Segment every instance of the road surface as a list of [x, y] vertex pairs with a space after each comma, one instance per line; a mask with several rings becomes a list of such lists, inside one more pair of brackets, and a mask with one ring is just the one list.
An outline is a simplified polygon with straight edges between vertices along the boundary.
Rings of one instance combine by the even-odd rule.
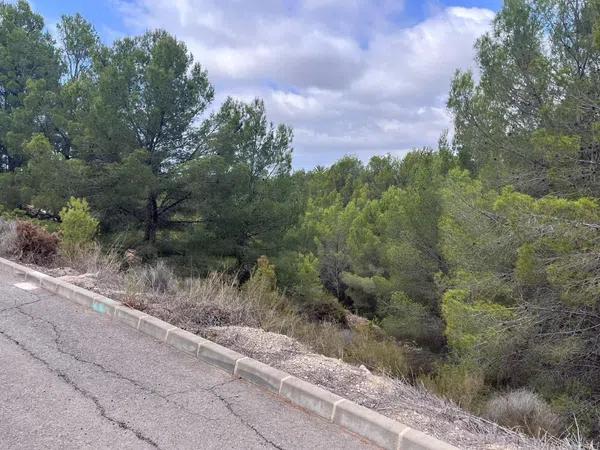
[[295, 407], [257, 387], [218, 370], [119, 323], [85, 310], [44, 290], [26, 285], [14, 286], [24, 281], [19, 278], [0, 273], [0, 448], [5, 449], [67, 448], [172, 449], [357, 449], [372, 448], [368, 443], [336, 426]]

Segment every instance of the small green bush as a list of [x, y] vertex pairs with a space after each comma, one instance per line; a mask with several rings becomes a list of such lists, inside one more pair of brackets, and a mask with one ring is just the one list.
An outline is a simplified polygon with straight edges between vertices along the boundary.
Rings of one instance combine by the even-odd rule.
[[392, 339], [380, 337], [378, 332], [366, 327], [357, 332], [353, 333], [351, 341], [347, 344], [344, 350], [344, 360], [352, 363], [365, 365], [368, 369], [394, 377], [404, 377], [410, 374], [409, 359], [406, 349], [398, 344]]
[[476, 367], [465, 364], [458, 365], [448, 364], [444, 364], [438, 366], [435, 374], [419, 377], [425, 387], [441, 396], [453, 401], [460, 406], [469, 410], [473, 410], [476, 404], [481, 397], [485, 388], [484, 381], [484, 375], [482, 371]]
[[71, 197], [66, 206], [59, 213], [61, 220], [60, 230], [62, 238], [61, 246], [64, 253], [68, 256], [72, 256], [79, 251], [89, 248], [92, 244], [98, 229], [99, 221], [92, 216], [88, 203], [85, 199], [79, 199]]
[[251, 279], [251, 283], [256, 283], [260, 285], [267, 291], [275, 291], [277, 284], [277, 280], [276, 276], [275, 267], [269, 260], [268, 257], [263, 255], [258, 258], [257, 261], [256, 268], [253, 273]]

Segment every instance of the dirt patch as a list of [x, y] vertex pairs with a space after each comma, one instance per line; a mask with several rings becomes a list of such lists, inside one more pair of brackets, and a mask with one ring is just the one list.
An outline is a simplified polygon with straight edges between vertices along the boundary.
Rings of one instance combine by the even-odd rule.
[[59, 278], [64, 281], [68, 283], [74, 284], [85, 289], [96, 291], [98, 282], [96, 274], [85, 273], [80, 275], [68, 275], [60, 276]]

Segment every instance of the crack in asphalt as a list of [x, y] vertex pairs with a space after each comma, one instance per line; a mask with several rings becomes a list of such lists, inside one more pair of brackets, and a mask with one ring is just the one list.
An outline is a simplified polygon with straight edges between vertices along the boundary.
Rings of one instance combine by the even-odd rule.
[[[35, 301], [0, 310], [0, 312], [8, 310], [14, 310], [34, 321], [40, 321], [50, 326], [54, 335], [54, 344], [57, 351], [62, 354], [69, 357], [78, 362], [94, 366], [106, 374], [114, 376], [133, 385], [139, 389], [156, 396], [167, 402], [175, 405], [180, 409], [191, 415], [196, 416], [208, 421], [218, 421], [222, 419], [207, 417], [195, 411], [190, 410], [170, 397], [174, 395], [189, 392], [198, 389], [208, 393], [221, 402], [230, 414], [267, 444], [279, 450], [285, 450], [265, 436], [252, 424], [239, 415], [233, 408], [233, 404], [223, 395], [213, 390], [217, 388], [236, 381], [236, 379], [232, 379], [214, 385], [208, 388], [192, 388], [178, 392], [163, 394], [150, 387], [144, 385], [139, 382], [94, 361], [87, 360], [64, 349], [61, 341], [62, 335], [56, 324], [44, 318], [32, 315], [20, 308], [39, 302], [43, 299], [39, 298]], [[86, 398], [92, 400], [102, 417], [135, 434], [137, 438], [148, 443], [154, 447], [159, 448], [154, 441], [124, 422], [109, 416], [97, 397], [79, 386], [65, 373], [53, 367], [45, 360], [34, 353], [14, 338], [0, 329], [0, 333], [32, 357], [43, 364], [51, 371]], [[31, 293], [38, 296], [39, 294]]]
[[43, 299], [39, 298], [37, 300], [30, 302], [17, 305], [14, 306], [1, 309], [0, 308], [0, 313], [7, 311], [17, 310], [22, 307], [25, 306], [34, 304], [39, 302]]
[[219, 387], [219, 385], [215, 385], [215, 386], [209, 389], [205, 390], [213, 395], [222, 402], [228, 411], [235, 417], [245, 426], [250, 429], [260, 438], [266, 443], [279, 450], [284, 450], [284, 448], [278, 445], [269, 439], [260, 432], [257, 428], [247, 421], [236, 412], [233, 408], [233, 403], [228, 399], [219, 393], [214, 391], [214, 388]]
[[[57, 351], [62, 354], [69, 357], [78, 362], [94, 366], [107, 375], [111, 375], [121, 380], [129, 383], [139, 389], [164, 400], [165, 402], [173, 404], [183, 411], [191, 415], [196, 416], [208, 421], [215, 421], [220, 420], [217, 418], [211, 418], [194, 411], [190, 410], [184, 406], [168, 397], [174, 394], [165, 395], [154, 389], [145, 385], [134, 379], [128, 377], [112, 369], [110, 369], [94, 361], [85, 359], [80, 356], [65, 350], [61, 342], [62, 335], [57, 326], [52, 322], [44, 318], [36, 316], [24, 311], [17, 307], [17, 311], [33, 320], [41, 321], [49, 325], [52, 329], [54, 336], [54, 343]], [[198, 388], [192, 388], [191, 390]]]
[[1, 329], [0, 334], [19, 348], [35, 360], [39, 362], [83, 397], [93, 402], [101, 417], [125, 430], [134, 434], [138, 439], [147, 443], [155, 448], [160, 448], [152, 439], [144, 435], [139, 431], [120, 420], [114, 418], [108, 415], [103, 405], [99, 402], [98, 398], [78, 385], [64, 372], [52, 366], [45, 360], [37, 355], [18, 340]]

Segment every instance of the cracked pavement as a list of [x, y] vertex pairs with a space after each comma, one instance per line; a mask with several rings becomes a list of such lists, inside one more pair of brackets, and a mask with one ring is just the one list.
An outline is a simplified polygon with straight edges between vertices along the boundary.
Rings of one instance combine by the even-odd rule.
[[115, 448], [138, 449], [155, 448], [200, 449], [355, 449], [374, 448], [362, 439], [296, 407], [257, 387], [227, 374], [119, 323], [86, 310], [39, 288], [30, 291], [14, 286], [23, 280], [15, 276], [0, 273], [0, 442], [3, 449]]

